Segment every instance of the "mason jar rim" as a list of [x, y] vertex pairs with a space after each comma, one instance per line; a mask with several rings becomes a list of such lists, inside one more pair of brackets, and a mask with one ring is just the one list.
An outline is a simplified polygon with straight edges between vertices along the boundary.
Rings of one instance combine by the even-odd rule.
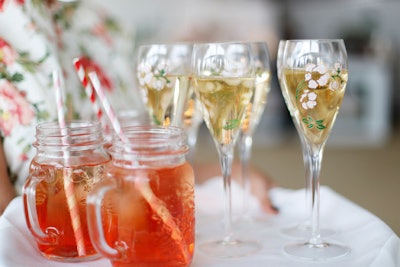
[[57, 150], [61, 149], [65, 150], [65, 149], [69, 150], [86, 149], [95, 146], [101, 145], [105, 142], [103, 137], [101, 124], [99, 121], [83, 120], [70, 120], [72, 121], [67, 121], [65, 127], [61, 127], [58, 122], [55, 121], [39, 123], [36, 127], [36, 141], [33, 143], [33, 147]]
[[186, 135], [183, 129], [179, 127], [173, 126], [138, 125], [140, 126], [130, 126], [122, 128], [124, 136], [129, 142], [124, 141], [117, 135], [114, 136], [112, 145], [108, 150], [113, 157], [119, 157], [121, 153], [126, 157], [137, 157], [144, 158], [146, 157], [154, 159], [156, 157], [164, 157], [168, 155], [174, 156], [175, 155], [184, 154], [188, 152], [189, 148], [187, 144]]

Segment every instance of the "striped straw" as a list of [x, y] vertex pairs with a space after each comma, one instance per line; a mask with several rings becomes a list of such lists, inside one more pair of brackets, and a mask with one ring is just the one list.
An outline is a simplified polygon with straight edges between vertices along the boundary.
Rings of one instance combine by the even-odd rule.
[[103, 89], [102, 88], [101, 84], [97, 75], [95, 72], [90, 72], [88, 75], [91, 83], [97, 94], [104, 109], [104, 110], [108, 117], [116, 133], [124, 142], [128, 142], [128, 140], [124, 134], [120, 123], [115, 113], [106, 97]]
[[[160, 217], [163, 222], [170, 230], [171, 234], [171, 238], [175, 241], [179, 248], [186, 262], [189, 263], [190, 259], [190, 254], [185, 243], [185, 240], [182, 233], [179, 228], [176, 224], [173, 217], [165, 205], [165, 203], [156, 196], [150, 186], [147, 176], [143, 173], [143, 177], [139, 177], [133, 181], [135, 181], [135, 186], [142, 195], [154, 212]], [[90, 72], [88, 75], [91, 82], [96, 92], [99, 97], [105, 111], [108, 116], [115, 131], [122, 141], [126, 143], [129, 141], [123, 132], [120, 123], [104, 93], [97, 75], [95, 72]]]
[[[76, 199], [74, 189], [74, 185], [70, 179], [71, 173], [67, 168], [64, 168], [64, 188], [71, 220], [72, 227], [74, 232], [74, 236], [77, 244], [77, 251], [79, 256], [86, 255], [84, 240], [83, 231], [80, 219], [78, 203]], [[59, 70], [55, 70], [53, 73], [53, 81], [54, 85], [57, 108], [58, 116], [58, 123], [63, 135], [64, 135], [66, 128], [64, 105], [63, 97], [62, 93], [63, 89], [61, 76]], [[65, 165], [69, 165], [68, 163], [70, 155], [69, 156], [69, 151], [64, 151], [64, 159]], [[63, 137], [62, 141], [64, 146], [69, 141]]]
[[75, 69], [81, 83], [84, 88], [84, 90], [92, 105], [98, 119], [101, 120], [103, 115], [102, 109], [100, 107], [97, 101], [95, 91], [94, 91], [92, 86], [88, 80], [85, 71], [84, 67], [83, 67], [81, 58], [75, 58], [73, 61]]

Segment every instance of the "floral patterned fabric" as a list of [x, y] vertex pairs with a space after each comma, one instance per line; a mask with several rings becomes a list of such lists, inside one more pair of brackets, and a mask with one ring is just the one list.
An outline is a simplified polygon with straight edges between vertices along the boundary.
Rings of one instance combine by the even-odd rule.
[[54, 92], [51, 75], [54, 70], [62, 69], [67, 110], [66, 119], [94, 119], [95, 114], [75, 71], [73, 61], [75, 57], [81, 56], [83, 65], [90, 70], [95, 70], [98, 74], [109, 100], [116, 110], [143, 110], [143, 105], [135, 88], [133, 70], [131, 64], [133, 39], [121, 24], [92, 0], [78, 1], [32, 0], [0, 0], [0, 136], [8, 165], [10, 176], [15, 184], [17, 192], [21, 192], [22, 186], [27, 176], [30, 162], [36, 152], [33, 146], [36, 124], [45, 121], [56, 120], [57, 116]]

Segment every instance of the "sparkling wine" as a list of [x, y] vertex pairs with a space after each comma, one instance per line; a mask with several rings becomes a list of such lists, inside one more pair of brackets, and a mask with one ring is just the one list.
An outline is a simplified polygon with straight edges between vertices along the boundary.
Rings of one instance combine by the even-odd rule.
[[217, 142], [222, 145], [231, 144], [237, 135], [239, 131], [246, 112], [246, 108], [249, 104], [254, 91], [255, 83], [254, 78], [195, 78], [195, 84], [197, 88], [196, 93], [201, 103], [204, 121]]
[[283, 84], [282, 92], [291, 115], [301, 128], [309, 142], [316, 144], [321, 144], [326, 141], [336, 118], [341, 102], [343, 98], [348, 77], [347, 70], [343, 70], [339, 68], [330, 70], [319, 69], [306, 71], [305, 69], [283, 69], [282, 73], [283, 77]]
[[255, 90], [250, 102], [247, 107], [246, 112], [245, 118], [242, 125], [242, 131], [250, 134], [254, 131], [258, 124], [260, 120], [267, 102], [267, 96], [270, 90], [270, 83], [271, 73], [268, 71], [263, 71], [259, 73], [256, 73], [255, 86]]
[[145, 84], [142, 88], [145, 94], [144, 100], [151, 118], [156, 125], [161, 125], [165, 126], [172, 125], [180, 126], [182, 123], [182, 115], [185, 107], [185, 103], [188, 98], [190, 82], [190, 77], [182, 75], [166, 75], [158, 78], [157, 82]]

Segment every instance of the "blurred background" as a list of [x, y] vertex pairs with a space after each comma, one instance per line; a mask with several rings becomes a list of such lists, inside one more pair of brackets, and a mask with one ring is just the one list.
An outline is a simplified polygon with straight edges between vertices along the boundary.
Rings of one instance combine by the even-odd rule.
[[[135, 33], [135, 47], [143, 43], [157, 43], [175, 41], [200, 41], [261, 40], [266, 41], [269, 46], [274, 75], [266, 109], [255, 136], [252, 160], [253, 165], [273, 177], [279, 186], [296, 189], [304, 187], [305, 179], [299, 139], [284, 104], [276, 76], [275, 63], [279, 39], [343, 38], [345, 42], [349, 58], [349, 81], [343, 104], [325, 151], [321, 177], [321, 183], [332, 188], [337, 192], [380, 217], [399, 235], [400, 229], [400, 133], [399, 125], [400, 119], [400, 15], [400, 1], [395, 0], [189, 0], [118, 0], [122, 5], [116, 5], [114, 1], [105, 1], [101, 3], [117, 13]], [[217, 152], [208, 132], [203, 124], [200, 131], [195, 157], [196, 162], [202, 163], [217, 161]]]

